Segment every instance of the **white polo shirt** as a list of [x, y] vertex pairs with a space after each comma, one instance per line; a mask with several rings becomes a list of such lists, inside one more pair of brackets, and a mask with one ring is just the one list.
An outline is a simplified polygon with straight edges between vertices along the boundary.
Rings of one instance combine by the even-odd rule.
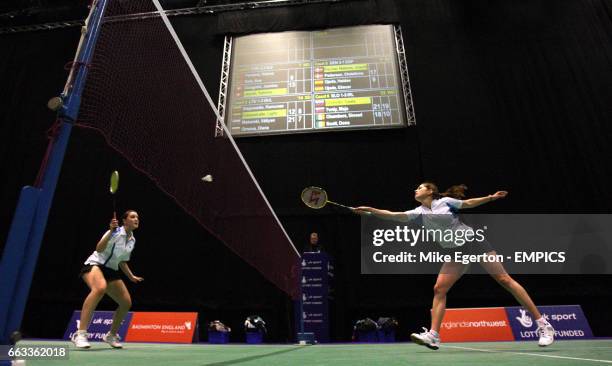
[[[470, 227], [460, 221], [456, 214], [463, 204], [461, 200], [449, 197], [444, 197], [439, 199], [434, 199], [431, 204], [431, 209], [423, 205], [411, 210], [405, 211], [408, 220], [412, 220], [421, 217], [423, 226], [425, 229], [432, 230], [466, 230], [471, 229]], [[451, 248], [461, 246], [453, 242], [439, 242], [440, 245], [445, 248]], [[446, 215], [448, 215], [448, 219], [446, 219]]]
[[423, 205], [411, 210], [406, 211], [406, 214], [410, 216], [416, 214], [420, 215], [423, 214], [427, 215], [428, 214], [439, 215], [454, 214], [461, 208], [462, 202], [461, 200], [449, 197], [443, 197], [439, 199], [434, 199], [431, 204], [431, 209]]
[[128, 240], [126, 231], [122, 225], [114, 231], [107, 245], [105, 250], [101, 252], [95, 251], [88, 257], [84, 264], [95, 265], [101, 265], [116, 270], [118, 270], [119, 263], [125, 261], [129, 261], [132, 250], [133, 251], [135, 244], [135, 237], [132, 235]]

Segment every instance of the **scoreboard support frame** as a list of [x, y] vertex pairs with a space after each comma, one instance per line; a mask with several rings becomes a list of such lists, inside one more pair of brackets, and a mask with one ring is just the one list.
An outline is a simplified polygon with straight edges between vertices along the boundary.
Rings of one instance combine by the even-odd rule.
[[394, 25], [394, 31], [396, 47], [396, 51], [398, 59], [398, 63], [400, 72], [403, 96], [406, 111], [407, 123], [408, 126], [416, 126], [416, 121], [415, 114], [412, 95], [409, 78], [408, 70], [401, 26], [399, 25]]
[[230, 76], [231, 58], [233, 38], [230, 36], [226, 36], [224, 40], [224, 47], [219, 92], [218, 103], [217, 107], [219, 114], [219, 118], [216, 122], [215, 133], [215, 137], [223, 137], [224, 132], [223, 125], [225, 118], [226, 104], [228, 88]]

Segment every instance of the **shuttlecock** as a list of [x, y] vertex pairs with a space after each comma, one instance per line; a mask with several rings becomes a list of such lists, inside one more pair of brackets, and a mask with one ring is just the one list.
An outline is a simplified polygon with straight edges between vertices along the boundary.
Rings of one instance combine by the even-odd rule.
[[207, 182], [212, 182], [213, 180], [213, 179], [212, 175], [209, 174], [201, 178], [202, 181]]

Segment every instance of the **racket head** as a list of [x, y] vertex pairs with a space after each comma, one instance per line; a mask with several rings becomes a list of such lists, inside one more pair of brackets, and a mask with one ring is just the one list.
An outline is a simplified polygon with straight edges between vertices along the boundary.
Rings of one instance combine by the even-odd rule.
[[119, 185], [119, 175], [118, 171], [114, 171], [111, 173], [110, 180], [110, 185], [109, 190], [111, 194], [115, 194], [117, 192]]
[[304, 204], [309, 207], [314, 209], [318, 209], [322, 208], [326, 205], [327, 201], [327, 194], [325, 190], [319, 187], [310, 186], [304, 189], [301, 194], [301, 199]]

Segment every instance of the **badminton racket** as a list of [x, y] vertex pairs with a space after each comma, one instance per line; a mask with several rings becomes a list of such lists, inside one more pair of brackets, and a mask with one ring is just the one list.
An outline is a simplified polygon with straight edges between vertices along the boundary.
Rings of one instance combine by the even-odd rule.
[[113, 200], [113, 219], [116, 219], [116, 193], [118, 189], [119, 185], [119, 172], [114, 170], [111, 174], [110, 179], [110, 185], [109, 190], [112, 196]]
[[301, 199], [304, 204], [309, 207], [315, 209], [320, 209], [326, 206], [326, 204], [330, 204], [350, 210], [354, 210], [353, 207], [348, 206], [331, 201], [328, 198], [327, 192], [323, 188], [311, 186], [304, 189], [301, 194]]

